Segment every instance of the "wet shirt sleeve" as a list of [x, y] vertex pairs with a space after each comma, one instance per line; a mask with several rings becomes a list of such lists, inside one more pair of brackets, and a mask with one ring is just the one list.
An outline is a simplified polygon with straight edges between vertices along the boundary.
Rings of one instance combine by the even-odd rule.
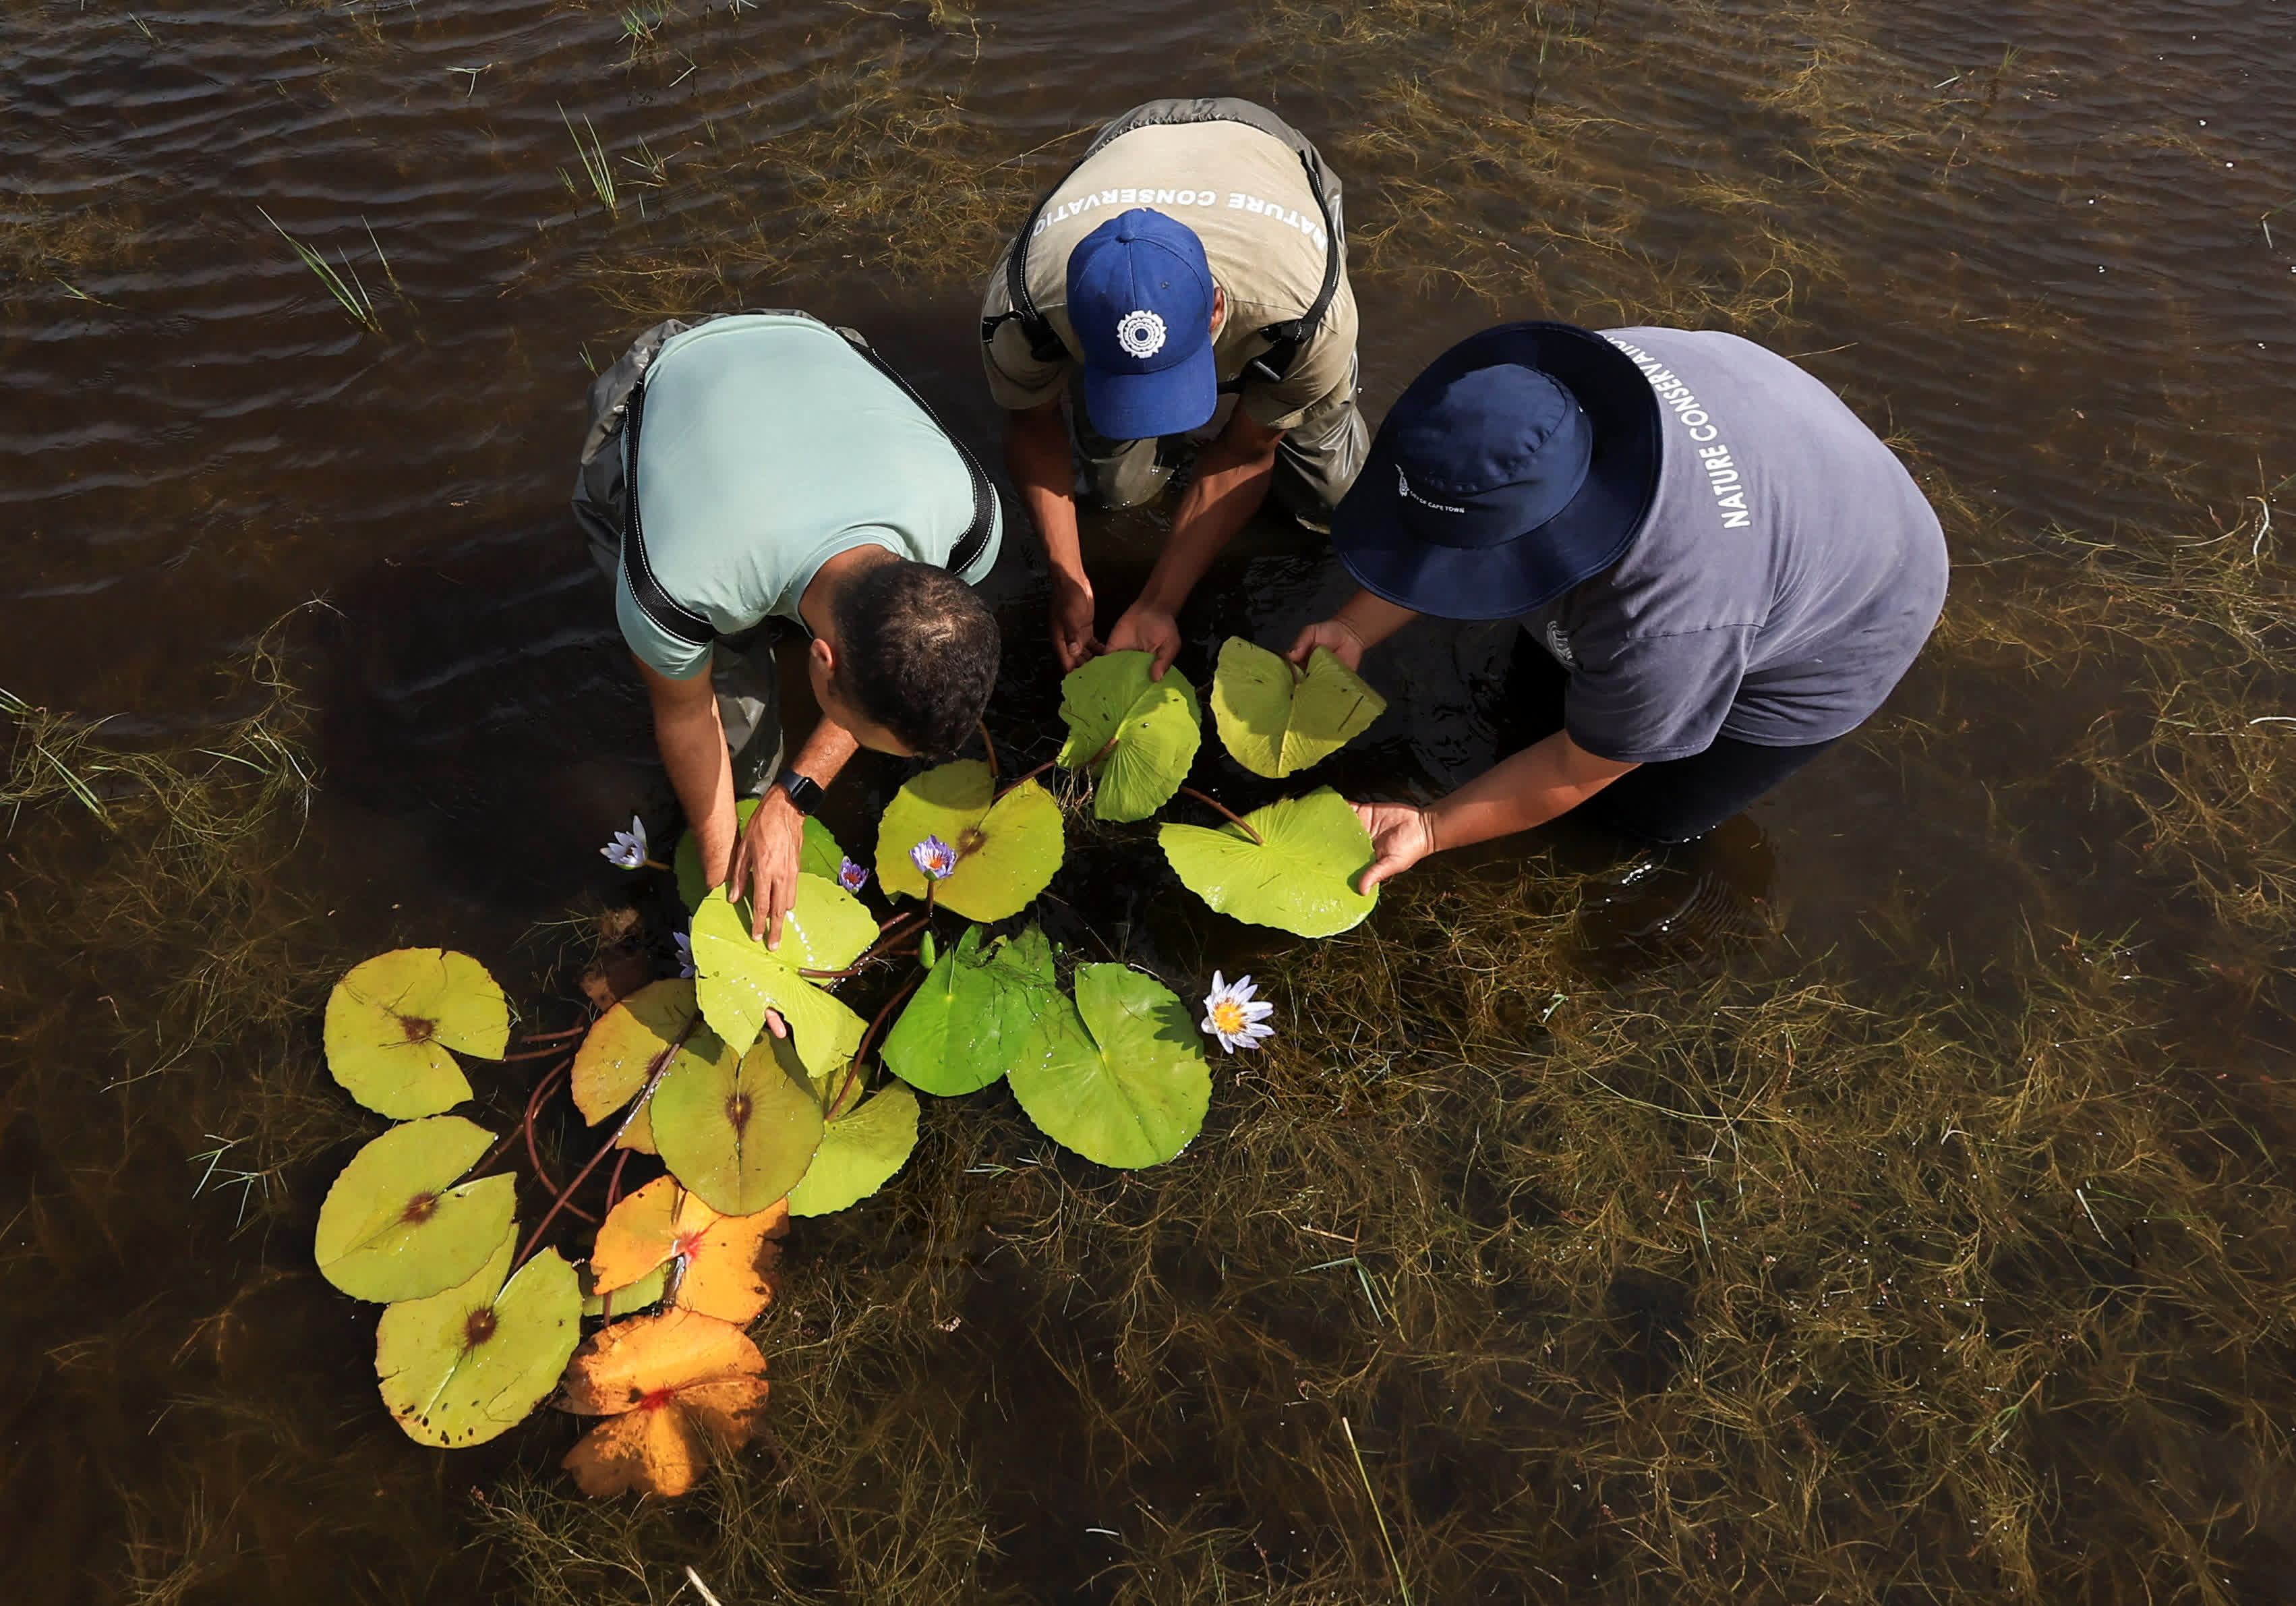
[[1742, 681], [1754, 634], [1753, 627], [1732, 626], [1622, 639], [1604, 653], [1582, 653], [1565, 692], [1565, 726], [1574, 742], [1593, 754], [1621, 762], [1648, 763], [1690, 756], [1708, 748], [1719, 733]]
[[[1034, 356], [1026, 333], [1018, 318], [1004, 318], [983, 347], [984, 370], [992, 399], [997, 406], [1012, 411], [1026, 410], [1054, 399], [1063, 388], [1068, 364], [1062, 361], [1041, 361]], [[983, 319], [1000, 317], [1012, 309], [1006, 284], [1005, 259], [1012, 248], [1009, 244], [989, 276], [981, 309]]]

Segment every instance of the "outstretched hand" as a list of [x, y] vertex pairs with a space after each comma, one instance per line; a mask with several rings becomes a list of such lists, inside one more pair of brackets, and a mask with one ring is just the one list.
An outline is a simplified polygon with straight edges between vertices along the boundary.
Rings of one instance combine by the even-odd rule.
[[1372, 839], [1374, 859], [1357, 878], [1356, 891], [1367, 895], [1376, 885], [1406, 869], [1438, 850], [1431, 819], [1427, 810], [1407, 803], [1350, 803]]
[[1181, 638], [1174, 614], [1144, 603], [1135, 603], [1118, 622], [1107, 641], [1107, 651], [1141, 650], [1152, 654], [1151, 679], [1159, 680], [1177, 655], [1181, 645]]
[[728, 869], [727, 896], [738, 902], [746, 893], [752, 904], [751, 934], [771, 948], [778, 948], [783, 918], [794, 903], [803, 839], [804, 817], [781, 789], [769, 787], [736, 841]]
[[1304, 666], [1315, 649], [1321, 647], [1332, 652], [1350, 671], [1358, 671], [1366, 644], [1350, 625], [1335, 617], [1305, 626], [1286, 655], [1294, 666]]

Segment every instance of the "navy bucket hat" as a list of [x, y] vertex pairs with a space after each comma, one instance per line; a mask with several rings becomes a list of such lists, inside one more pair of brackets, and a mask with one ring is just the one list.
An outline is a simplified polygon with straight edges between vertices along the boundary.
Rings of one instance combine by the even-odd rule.
[[1332, 539], [1342, 564], [1366, 590], [1416, 612], [1458, 620], [1503, 619], [1540, 606], [1619, 560], [1655, 498], [1661, 452], [1657, 399], [1633, 362], [1597, 334], [1560, 323], [1524, 322], [1487, 329], [1444, 352], [1403, 392], [1377, 432], [1361, 473], [1333, 514]]

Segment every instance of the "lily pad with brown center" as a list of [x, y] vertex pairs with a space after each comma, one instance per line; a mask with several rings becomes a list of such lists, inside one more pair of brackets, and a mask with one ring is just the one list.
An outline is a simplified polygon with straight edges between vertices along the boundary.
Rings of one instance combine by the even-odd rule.
[[1064, 830], [1058, 804], [1039, 783], [1027, 779], [998, 794], [995, 778], [985, 762], [962, 759], [927, 770], [906, 782], [881, 818], [876, 856], [879, 884], [885, 892], [922, 899], [926, 893], [927, 873], [911, 858], [914, 848], [933, 837], [955, 850], [955, 867], [934, 889], [935, 904], [973, 920], [996, 921], [1018, 912], [1046, 890], [1064, 856]]
[[425, 1297], [461, 1283], [477, 1271], [510, 1227], [515, 1207], [515, 1180], [506, 1173], [458, 1182], [493, 1143], [493, 1134], [459, 1116], [440, 1116], [394, 1126], [360, 1149], [333, 1182], [320, 1211], [314, 1248], [319, 1268], [332, 1284], [354, 1297], [389, 1304]]
[[435, 948], [408, 948], [381, 954], [355, 967], [334, 986], [326, 1006], [323, 1042], [331, 1075], [363, 1106], [397, 1120], [436, 1115], [472, 1097], [472, 1086], [455, 1057], [456, 1051], [484, 1058], [499, 1059], [508, 1044], [508, 1009], [503, 992], [481, 965], [465, 954]]
[[[694, 982], [685, 977], [652, 982], [616, 1004], [598, 1018], [582, 1042], [570, 1073], [573, 1100], [589, 1125], [597, 1126], [619, 1112], [640, 1092], [660, 1057], [676, 1049], [671, 1064], [731, 1058], [734, 1051], [701, 1018]], [[618, 1142], [621, 1148], [654, 1154], [651, 1104], [637, 1112]]]
[[824, 1113], [812, 1086], [785, 1067], [769, 1037], [735, 1061], [680, 1064], [663, 1078], [653, 1099], [654, 1130], [660, 1155], [675, 1177], [716, 1211], [727, 1215], [753, 1215], [785, 1198], [803, 1175], [823, 1138]]
[[508, 1231], [479, 1272], [457, 1286], [427, 1297], [394, 1304], [383, 1313], [377, 1332], [376, 1367], [382, 1398], [405, 1432], [419, 1444], [462, 1448], [492, 1439], [529, 1414], [554, 1388], [579, 1338], [581, 1299], [574, 1270], [554, 1250], [544, 1249], [510, 1275], [516, 1232]]

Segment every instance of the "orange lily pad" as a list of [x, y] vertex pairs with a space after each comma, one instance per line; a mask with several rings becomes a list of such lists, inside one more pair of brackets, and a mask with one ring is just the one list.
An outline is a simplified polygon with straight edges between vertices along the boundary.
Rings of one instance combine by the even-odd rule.
[[[670, 1066], [707, 1065], [732, 1056], [731, 1049], [705, 1023], [699, 1021], [694, 982], [688, 977], [653, 981], [615, 1004], [594, 1023], [577, 1052], [570, 1077], [573, 1099], [588, 1124], [595, 1126], [620, 1111], [643, 1088], [656, 1057], [684, 1039]], [[639, 1111], [619, 1140], [619, 1147], [650, 1154], [656, 1152], [651, 1106]]]
[[765, 1359], [747, 1335], [734, 1324], [685, 1309], [612, 1323], [592, 1336], [574, 1355], [563, 1381], [560, 1404], [570, 1412], [607, 1418], [581, 1439], [561, 1462], [586, 1494], [598, 1497], [629, 1491], [675, 1496], [691, 1489], [710, 1454], [732, 1449], [751, 1438], [759, 1425], [768, 1394]]
[[650, 1274], [667, 1267], [666, 1294], [668, 1305], [739, 1324], [754, 1320], [772, 1300], [773, 1268], [788, 1227], [789, 1207], [785, 1199], [747, 1216], [723, 1215], [668, 1175], [645, 1185], [616, 1205], [599, 1229], [590, 1266], [597, 1292], [603, 1295], [636, 1285]]

